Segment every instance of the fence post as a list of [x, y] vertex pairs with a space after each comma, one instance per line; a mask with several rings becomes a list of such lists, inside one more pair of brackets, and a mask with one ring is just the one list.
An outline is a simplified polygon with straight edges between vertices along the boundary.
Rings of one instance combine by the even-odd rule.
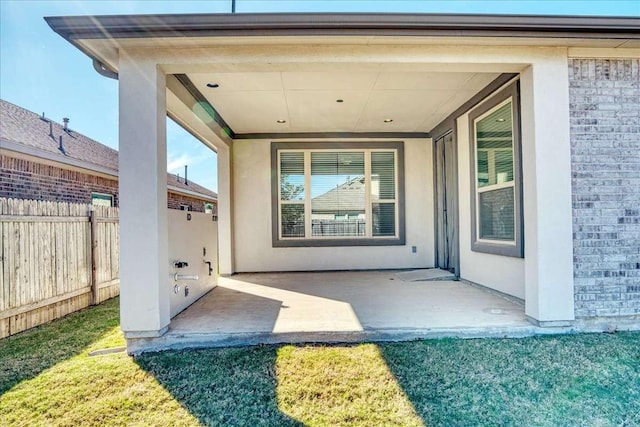
[[96, 211], [92, 209], [89, 213], [90, 229], [90, 235], [91, 243], [90, 247], [91, 277], [91, 305], [95, 305], [98, 303], [97, 274], [97, 224]]

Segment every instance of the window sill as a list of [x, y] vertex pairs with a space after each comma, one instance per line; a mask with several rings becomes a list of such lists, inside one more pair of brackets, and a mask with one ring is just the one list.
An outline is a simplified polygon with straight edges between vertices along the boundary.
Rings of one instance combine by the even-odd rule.
[[472, 242], [471, 247], [472, 252], [484, 253], [494, 255], [504, 256], [518, 258], [524, 258], [524, 253], [523, 249], [521, 245], [511, 243], [511, 244], [490, 243], [484, 242]]
[[304, 239], [297, 240], [293, 239], [289, 240], [274, 240], [272, 243], [272, 247], [335, 247], [358, 246], [398, 246], [405, 245], [405, 238], [379, 238], [357, 239], [346, 239]]

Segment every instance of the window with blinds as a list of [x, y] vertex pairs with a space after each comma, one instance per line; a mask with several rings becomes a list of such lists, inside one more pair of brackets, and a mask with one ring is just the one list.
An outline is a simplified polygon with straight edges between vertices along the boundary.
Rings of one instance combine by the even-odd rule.
[[280, 154], [280, 201], [281, 235], [284, 237], [305, 237], [305, 187], [304, 164], [304, 153], [300, 152], [285, 152]]
[[365, 152], [344, 152], [320, 151], [310, 153], [311, 177], [311, 233], [313, 237], [362, 237], [367, 235], [366, 230], [368, 224], [365, 191], [366, 184], [365, 171]]
[[523, 230], [520, 171], [521, 171], [519, 125], [519, 93], [517, 81], [480, 105], [469, 114], [470, 125], [472, 184], [472, 250], [506, 256], [524, 257], [522, 241]]
[[371, 188], [372, 210], [372, 232], [373, 236], [396, 236], [396, 209], [397, 205], [396, 194], [396, 178], [395, 155], [391, 152], [371, 152]]
[[343, 149], [277, 149], [278, 209], [278, 240], [362, 240], [399, 238], [398, 169], [398, 149], [376, 148], [356, 149], [347, 148]]
[[515, 241], [515, 212], [514, 149], [512, 107], [512, 100], [508, 99], [475, 121], [476, 148], [476, 159], [478, 223], [478, 238], [488, 240]]

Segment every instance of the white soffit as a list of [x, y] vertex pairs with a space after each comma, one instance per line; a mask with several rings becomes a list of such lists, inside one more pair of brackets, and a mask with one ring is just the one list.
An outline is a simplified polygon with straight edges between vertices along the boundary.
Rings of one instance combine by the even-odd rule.
[[[288, 72], [241, 72], [191, 73], [187, 76], [236, 133], [323, 132], [428, 132], [454, 110], [500, 75], [496, 73], [378, 71], [342, 72]], [[220, 85], [216, 88], [207, 87], [210, 83]]]

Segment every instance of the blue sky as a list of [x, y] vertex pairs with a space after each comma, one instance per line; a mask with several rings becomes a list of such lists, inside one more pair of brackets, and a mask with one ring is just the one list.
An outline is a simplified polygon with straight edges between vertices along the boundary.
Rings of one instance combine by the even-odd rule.
[[[166, 13], [221, 13], [230, 11], [231, 0], [181, 1], [132, 1], [116, 0], [108, 1], [0, 0], [0, 98], [61, 122], [62, 117], [70, 117], [70, 128], [117, 149], [118, 119], [118, 102], [117, 81], [102, 77], [93, 70], [90, 59], [53, 32], [43, 20], [44, 16], [67, 15]], [[572, 15], [640, 16], [640, 1], [605, 1], [585, 0], [563, 1], [484, 1], [480, 0], [462, 1], [377, 1], [373, 0], [351, 1], [329, 0], [236, 0], [236, 12], [397, 12], [450, 13], [543, 14]], [[167, 129], [168, 171], [183, 174], [184, 165], [189, 164], [189, 177], [200, 184], [217, 190], [215, 153], [205, 147], [178, 126], [169, 121]]]

